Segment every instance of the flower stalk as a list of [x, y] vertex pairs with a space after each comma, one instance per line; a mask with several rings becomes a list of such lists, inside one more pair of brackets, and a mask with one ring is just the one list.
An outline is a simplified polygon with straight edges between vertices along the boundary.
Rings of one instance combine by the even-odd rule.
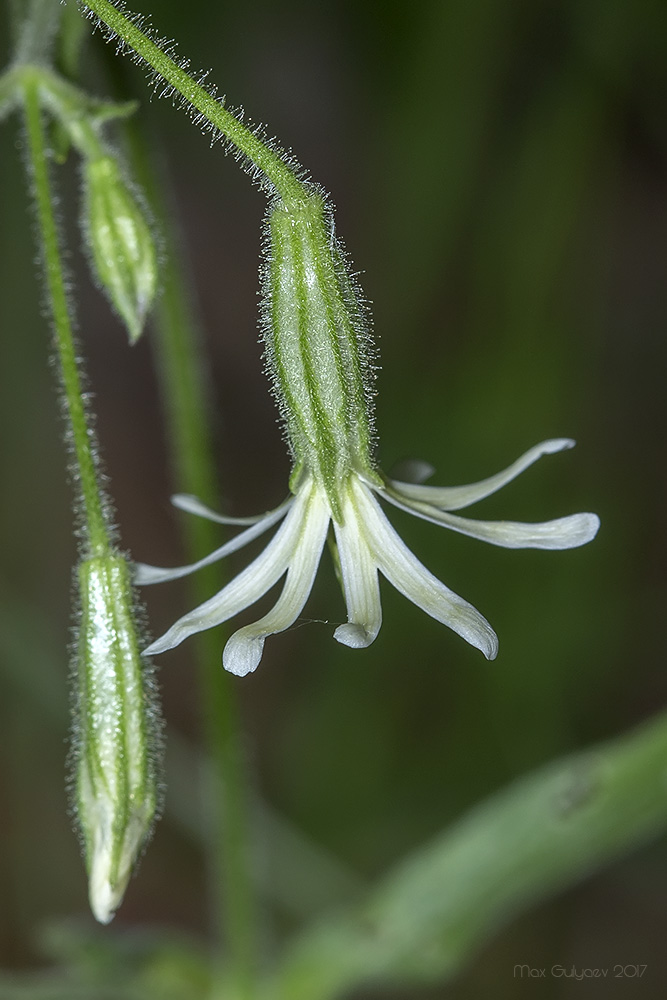
[[303, 196], [303, 188], [293, 169], [286, 161], [285, 154], [269, 146], [224, 106], [224, 102], [190, 74], [142, 29], [142, 23], [129, 17], [118, 7], [106, 0], [81, 0], [81, 6], [97, 19], [98, 26], [126, 44], [138, 60], [149, 67], [157, 84], [159, 77], [169, 85], [165, 95], [179, 96], [191, 116], [204, 128], [225, 137], [232, 148], [245, 158], [245, 164], [260, 186], [278, 194], [288, 203], [300, 201]]
[[88, 554], [95, 556], [106, 555], [110, 546], [104, 498], [98, 484], [97, 452], [92, 431], [88, 423], [77, 359], [50, 185], [46, 147], [42, 122], [38, 81], [24, 73], [23, 98], [29, 144], [30, 160], [39, 229], [43, 251], [43, 260], [49, 305], [51, 310], [72, 447], [75, 459], [75, 476], [83, 505], [84, 541]]

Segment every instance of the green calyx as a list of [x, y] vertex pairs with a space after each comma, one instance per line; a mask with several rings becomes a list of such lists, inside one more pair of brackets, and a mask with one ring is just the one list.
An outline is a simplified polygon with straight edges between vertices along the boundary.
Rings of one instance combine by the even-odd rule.
[[365, 306], [346, 264], [344, 251], [335, 235], [332, 214], [318, 189], [304, 187], [302, 198], [288, 202], [278, 198], [269, 208], [267, 248], [269, 258], [265, 273], [266, 308], [264, 318], [264, 337], [268, 370], [286, 427], [297, 469], [312, 475], [323, 484], [337, 520], [341, 514], [340, 488], [353, 470], [375, 480], [371, 455], [372, 427], [370, 341]]

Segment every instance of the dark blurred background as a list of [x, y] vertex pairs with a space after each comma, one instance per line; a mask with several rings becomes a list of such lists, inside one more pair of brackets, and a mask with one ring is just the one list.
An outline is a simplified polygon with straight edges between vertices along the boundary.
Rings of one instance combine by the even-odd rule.
[[[433, 482], [455, 485], [488, 476], [546, 437], [572, 436], [577, 450], [547, 459], [471, 514], [534, 521], [592, 509], [603, 519], [599, 538], [586, 549], [557, 553], [499, 550], [392, 511], [392, 521], [429, 568], [486, 614], [500, 636], [500, 655], [493, 664], [385, 586], [383, 629], [368, 651], [345, 650], [330, 638], [345, 610], [327, 557], [305, 613], [317, 621], [270, 640], [258, 673], [239, 682], [251, 770], [262, 798], [293, 828], [275, 819], [297, 862], [272, 873], [273, 827], [259, 832], [270, 888], [266, 924], [267, 948], [330, 904], [342, 901], [494, 790], [556, 756], [620, 734], [665, 706], [665, 318], [667, 311], [667, 14], [663, 0], [423, 0], [297, 2], [193, 5], [164, 0], [152, 11], [156, 24], [253, 121], [262, 121], [334, 197], [338, 225], [371, 302], [381, 353], [377, 406], [380, 464], [421, 457], [438, 468]], [[0, 962], [8, 972], [43, 966], [67, 950], [72, 923], [95, 937], [79, 850], [68, 816], [65, 785], [72, 564], [76, 556], [49, 331], [42, 312], [17, 118], [1, 129], [0, 445], [4, 471], [0, 502]], [[214, 430], [224, 508], [235, 515], [263, 510], [283, 499], [289, 466], [261, 365], [257, 331], [257, 268], [264, 200], [245, 175], [166, 101], [151, 100], [142, 72], [127, 61], [113, 70], [113, 52], [96, 36], [83, 50], [82, 73], [91, 85], [139, 96], [141, 126], [157, 136], [202, 326], [214, 400]], [[504, 928], [453, 985], [409, 994], [415, 998], [602, 995], [597, 985], [556, 979], [529, 986], [512, 978], [513, 964], [599, 966], [646, 962], [643, 983], [607, 980], [603, 996], [660, 997], [666, 980], [667, 845], [662, 839]], [[89, 278], [77, 228], [79, 184], [75, 161], [57, 171], [78, 307], [81, 342], [96, 402], [98, 431], [125, 544], [135, 558], [166, 565], [185, 561], [170, 479], [149, 334], [134, 349]], [[156, 924], [204, 940], [208, 932], [201, 841], [206, 806], [191, 799], [192, 758], [203, 740], [194, 651], [187, 643], [159, 661], [170, 742], [167, 811], [111, 931], [128, 941]], [[184, 589], [175, 583], [147, 594], [154, 635], [186, 610]]]

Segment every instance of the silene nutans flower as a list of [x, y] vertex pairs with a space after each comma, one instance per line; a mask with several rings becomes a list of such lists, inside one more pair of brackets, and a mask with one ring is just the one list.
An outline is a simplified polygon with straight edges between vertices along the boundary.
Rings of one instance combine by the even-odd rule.
[[565, 439], [549, 440], [533, 447], [502, 472], [471, 485], [443, 488], [396, 481], [379, 472], [372, 458], [373, 353], [366, 306], [335, 234], [332, 213], [319, 189], [304, 184], [302, 197], [271, 202], [267, 218], [263, 335], [267, 368], [284, 423], [294, 463], [290, 483], [291, 495], [279, 508], [253, 519], [231, 519], [213, 513], [194, 497], [178, 496], [173, 501], [184, 510], [227, 524], [250, 525], [212, 554], [193, 565], [167, 570], [139, 564], [135, 582], [146, 584], [176, 579], [232, 553], [280, 522], [278, 530], [261, 554], [214, 596], [184, 616], [145, 651], [155, 655], [176, 646], [189, 636], [227, 621], [263, 597], [283, 576], [286, 580], [274, 607], [257, 621], [236, 631], [226, 643], [222, 659], [226, 670], [243, 677], [259, 664], [266, 636], [288, 629], [300, 615], [310, 593], [330, 524], [334, 532], [348, 619], [335, 630], [334, 637], [352, 648], [367, 647], [377, 636], [382, 620], [379, 573], [410, 600], [492, 659], [497, 655], [497, 636], [481, 613], [437, 579], [405, 545], [385, 515], [380, 500], [458, 532], [507, 548], [566, 549], [582, 545], [594, 538], [600, 523], [595, 513], [580, 513], [542, 523], [492, 522], [468, 519], [455, 513], [496, 492], [541, 457], [571, 447], [575, 442]]
[[150, 835], [159, 803], [159, 760], [161, 748], [161, 719], [154, 679], [148, 663], [141, 657], [130, 572], [126, 559], [116, 553], [109, 553], [84, 559], [79, 566], [81, 614], [76, 663], [76, 704], [73, 743], [74, 766], [73, 785], [76, 815], [83, 842], [89, 885], [90, 907], [98, 921], [108, 924], [121, 902], [135, 863]]

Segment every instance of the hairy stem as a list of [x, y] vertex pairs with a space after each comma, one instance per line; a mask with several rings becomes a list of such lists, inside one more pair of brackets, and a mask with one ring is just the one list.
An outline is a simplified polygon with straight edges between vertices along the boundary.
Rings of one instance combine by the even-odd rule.
[[59, 359], [72, 448], [76, 463], [76, 478], [83, 503], [88, 551], [83, 556], [99, 556], [109, 551], [109, 532], [98, 481], [94, 434], [88, 423], [76, 353], [50, 184], [47, 154], [40, 105], [38, 78], [23, 74], [23, 98], [28, 139], [29, 161], [32, 178], [48, 299], [53, 321], [56, 347]]
[[82, 6], [96, 15], [100, 21], [128, 46], [156, 73], [183, 98], [185, 104], [199, 113], [205, 122], [217, 129], [250, 163], [269, 183], [272, 188], [288, 203], [299, 202], [303, 196], [303, 185], [284, 160], [242, 123], [155, 42], [144, 32], [138, 24], [107, 0], [81, 0]]

